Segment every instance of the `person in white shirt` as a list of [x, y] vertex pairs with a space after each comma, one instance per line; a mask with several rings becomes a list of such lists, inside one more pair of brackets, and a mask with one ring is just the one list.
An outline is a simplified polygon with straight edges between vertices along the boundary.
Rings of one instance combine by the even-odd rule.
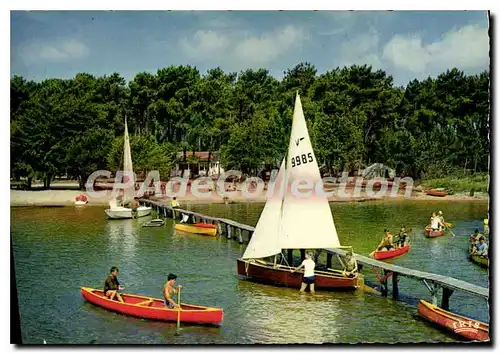
[[440, 229], [440, 223], [438, 218], [436, 214], [434, 213], [433, 212], [431, 219], [431, 229], [434, 231], [439, 231]]
[[310, 253], [306, 253], [305, 258], [301, 265], [291, 270], [291, 274], [292, 273], [301, 268], [304, 267], [304, 274], [300, 290], [301, 293], [304, 292], [308, 284], [310, 287], [310, 292], [313, 293], [315, 292], [314, 286], [315, 280], [314, 270], [315, 268], [315, 263], [312, 259], [312, 255]]
[[182, 216], [181, 224], [182, 223], [187, 223], [189, 219], [189, 215], [183, 213]]

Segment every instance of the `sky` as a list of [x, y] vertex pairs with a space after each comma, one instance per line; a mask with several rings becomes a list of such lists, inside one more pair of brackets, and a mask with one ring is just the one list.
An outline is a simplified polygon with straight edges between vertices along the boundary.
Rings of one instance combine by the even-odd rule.
[[319, 74], [345, 65], [368, 64], [375, 69], [382, 69], [393, 76], [395, 85], [405, 85], [411, 80], [435, 76], [454, 67], [471, 74], [487, 70], [490, 64], [489, 53], [488, 18], [486, 11], [238, 11], [30, 11], [11, 11], [11, 75], [21, 75], [28, 79], [39, 81], [50, 77], [70, 78], [80, 71], [100, 76], [117, 72], [129, 80], [142, 71], [154, 73], [159, 69], [171, 65], [195, 65], [202, 73], [211, 68], [220, 67], [227, 72], [237, 72], [248, 69], [267, 68], [274, 77], [281, 79], [286, 71], [301, 62], [313, 63]]

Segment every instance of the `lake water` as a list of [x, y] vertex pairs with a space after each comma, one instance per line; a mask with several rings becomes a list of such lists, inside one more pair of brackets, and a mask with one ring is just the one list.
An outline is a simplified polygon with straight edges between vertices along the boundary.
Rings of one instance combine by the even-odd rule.
[[[174, 232], [173, 221], [169, 219], [163, 228], [142, 228], [141, 224], [149, 217], [138, 220], [107, 220], [103, 207], [78, 207], [43, 208], [25, 207], [11, 208], [11, 227], [23, 343], [39, 344], [43, 342], [62, 344], [112, 343], [129, 344], [205, 344], [210, 343], [233, 344], [265, 343], [270, 344], [300, 343], [413, 342], [445, 342], [458, 340], [418, 318], [415, 305], [420, 298], [430, 300], [430, 295], [424, 284], [400, 277], [401, 301], [361, 292], [317, 292], [316, 297], [307, 293], [300, 295], [297, 290], [264, 285], [244, 280], [236, 276], [236, 260], [246, 247], [223, 237], [214, 238]], [[340, 243], [353, 246], [356, 253], [369, 254], [379, 242], [386, 226], [395, 234], [402, 224], [412, 228], [412, 249], [407, 255], [391, 260], [394, 264], [449, 276], [482, 286], [488, 287], [488, 271], [467, 260], [467, 238], [476, 228], [480, 228], [488, 210], [488, 202], [462, 202], [458, 203], [399, 201], [397, 202], [331, 203]], [[126, 292], [162, 297], [161, 291], [168, 272], [178, 274], [178, 283], [183, 285], [182, 302], [224, 308], [224, 321], [220, 327], [181, 324], [179, 332], [174, 323], [148, 321], [113, 313], [85, 302], [80, 293], [80, 286], [101, 287], [112, 265], [120, 267], [119, 279]], [[256, 224], [264, 204], [241, 203], [226, 205], [187, 205], [187, 207], [205, 214], [228, 218], [252, 225]], [[484, 321], [488, 321], [487, 301], [457, 292], [450, 299], [450, 310]], [[432, 211], [443, 210], [447, 221], [452, 222], [454, 235], [429, 240], [423, 236], [423, 230]], [[376, 278], [370, 269], [366, 269], [367, 282], [375, 283]], [[311, 220], [311, 232], [322, 232], [315, 229]]]

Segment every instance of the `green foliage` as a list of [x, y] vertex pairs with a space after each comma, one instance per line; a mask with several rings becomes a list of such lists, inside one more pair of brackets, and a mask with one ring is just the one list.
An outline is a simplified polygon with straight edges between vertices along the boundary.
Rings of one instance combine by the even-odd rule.
[[[144, 177], [150, 171], [158, 170], [162, 178], [170, 176], [175, 155], [175, 150], [173, 145], [169, 143], [159, 143], [152, 137], [148, 137], [140, 135], [134, 135], [130, 137], [130, 145], [134, 171], [139, 176]], [[123, 158], [124, 136], [119, 136], [112, 141], [107, 158], [107, 163], [112, 172], [123, 169]]]
[[426, 189], [440, 188], [444, 188], [450, 193], [456, 193], [465, 192], [469, 193], [472, 189], [476, 192], [480, 192], [487, 193], [489, 188], [488, 189], [489, 181], [489, 177], [487, 173], [477, 173], [473, 175], [466, 175], [459, 173], [452, 176], [442, 178], [430, 179], [426, 179], [421, 181], [422, 186]]
[[223, 168], [254, 172], [264, 163], [278, 166], [287, 147], [296, 92], [300, 93], [305, 116], [318, 160], [330, 172], [355, 169], [378, 161], [414, 178], [442, 178], [459, 170], [488, 171], [489, 142], [489, 72], [469, 76], [456, 69], [448, 70], [437, 77], [411, 81], [405, 88], [395, 87], [391, 76], [367, 65], [336, 68], [320, 74], [311, 63], [300, 63], [286, 72], [279, 82], [265, 69], [250, 69], [237, 73], [226, 73], [219, 68], [210, 69], [203, 75], [193, 66], [172, 66], [160, 69], [155, 73], [139, 73], [128, 84], [117, 72], [100, 78], [82, 72], [69, 80], [49, 79], [36, 83], [17, 76], [11, 77], [11, 176], [17, 178], [42, 176], [48, 185], [53, 175], [67, 173], [81, 181], [95, 169], [117, 170], [122, 163], [124, 121], [126, 116], [131, 137], [134, 168], [141, 173], [157, 168], [164, 177], [171, 171], [175, 151], [203, 151], [220, 152]]

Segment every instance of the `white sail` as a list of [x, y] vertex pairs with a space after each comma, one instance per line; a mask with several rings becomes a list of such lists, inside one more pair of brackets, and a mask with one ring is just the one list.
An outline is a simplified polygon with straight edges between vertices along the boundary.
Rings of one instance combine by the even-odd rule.
[[[275, 181], [273, 193], [268, 196], [267, 200], [251, 239], [242, 258], [245, 259], [255, 259], [268, 257], [277, 254], [281, 253], [281, 247], [279, 243], [281, 212], [283, 197], [285, 169], [285, 160], [284, 158]], [[271, 184], [267, 187], [271, 189]]]
[[132, 180], [133, 184], [129, 188], [125, 188], [123, 202], [126, 203], [132, 201], [134, 197], [135, 185], [134, 175], [133, 170], [131, 153], [127, 122], [125, 118], [125, 123], [124, 146], [124, 159], [123, 170], [124, 182]]
[[[327, 198], [316, 192], [316, 187], [319, 183], [322, 190], [322, 181], [317, 162], [310, 139], [299, 96], [297, 93], [294, 109], [292, 127], [286, 165], [286, 178], [287, 188], [283, 202], [282, 231], [280, 238], [280, 247], [284, 249], [295, 249], [338, 248], [340, 244]], [[307, 190], [299, 188], [299, 193], [312, 193], [307, 197], [295, 195], [291, 186], [294, 181], [309, 181], [310, 186]]]

